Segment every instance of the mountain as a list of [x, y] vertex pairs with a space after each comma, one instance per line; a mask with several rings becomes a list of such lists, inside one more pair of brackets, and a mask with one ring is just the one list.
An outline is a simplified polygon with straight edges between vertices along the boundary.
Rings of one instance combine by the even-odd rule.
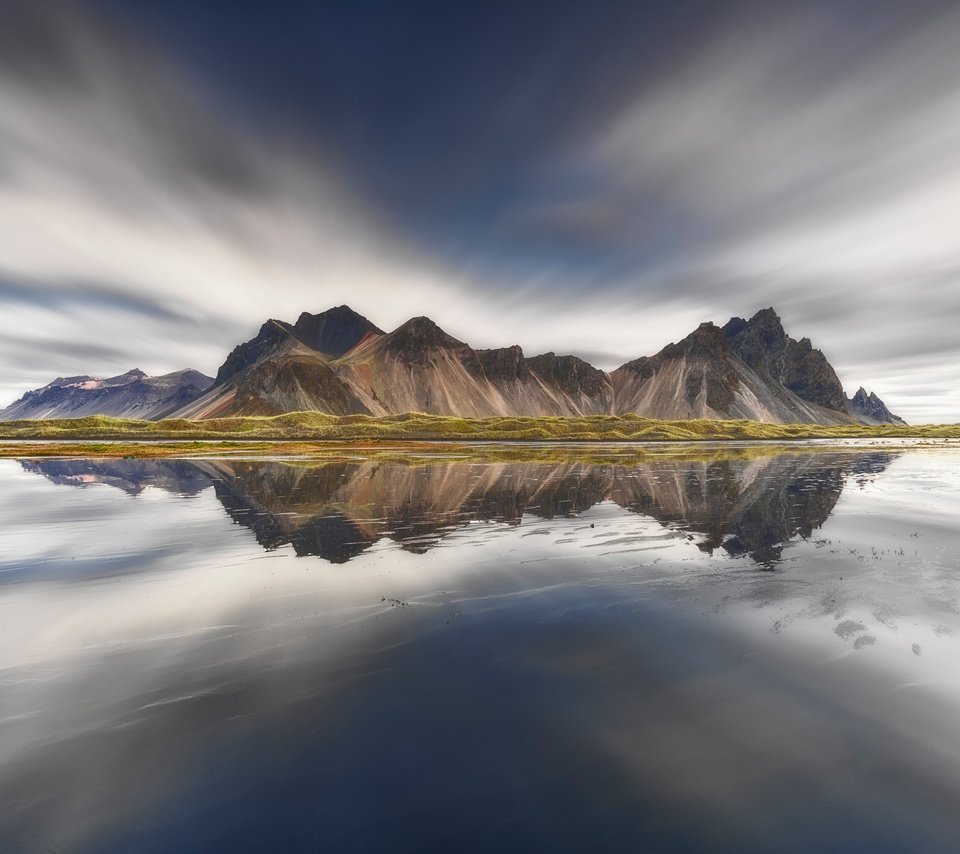
[[[757, 313], [750, 320], [734, 317], [721, 328], [706, 322], [679, 343], [670, 344], [655, 355], [626, 363], [611, 374], [618, 414], [631, 412], [651, 418], [670, 419], [708, 418], [713, 419], [737, 418], [777, 423], [845, 424], [863, 421], [860, 412], [851, 408], [836, 373], [822, 352], [814, 348], [807, 337], [797, 341], [787, 335], [776, 312], [770, 307]], [[882, 423], [877, 419], [865, 423]]]
[[891, 413], [881, 399], [873, 392], [869, 393], [861, 386], [852, 398], [847, 400], [847, 408], [851, 415], [861, 422], [868, 424], [907, 424], [903, 419]]
[[412, 411], [473, 417], [523, 415], [575, 415], [611, 412], [613, 391], [606, 374], [574, 356], [559, 356], [549, 353], [527, 359], [519, 346], [480, 351], [448, 334], [427, 317], [416, 317], [387, 334], [353, 311], [343, 306], [320, 315], [303, 315], [296, 325], [268, 320], [255, 338], [235, 348], [221, 368], [211, 390], [176, 413], [181, 417], [202, 418], [235, 414], [267, 414], [310, 409], [332, 414], [385, 415]]
[[42, 388], [26, 392], [22, 397], [0, 412], [0, 420], [29, 419], [56, 419], [98, 415], [143, 419], [158, 419], [166, 417], [190, 402], [211, 386], [213, 379], [193, 369], [187, 369], [155, 377], [148, 376], [137, 368], [119, 376], [103, 379], [87, 375], [57, 378]]
[[369, 335], [384, 335], [383, 331], [344, 304], [318, 314], [302, 313], [294, 325], [271, 319], [264, 324], [255, 338], [236, 347], [230, 354], [219, 370], [215, 381], [216, 385], [222, 385], [246, 368], [293, 342], [301, 342], [310, 352], [321, 353], [333, 359], [341, 356]]
[[232, 349], [212, 380], [192, 370], [150, 379], [138, 371], [104, 381], [85, 376], [61, 379], [25, 396], [0, 414], [1, 419], [104, 414], [143, 418], [179, 417], [197, 419], [237, 415], [268, 415], [311, 410], [333, 415], [389, 415], [416, 412], [463, 417], [559, 416], [635, 414], [653, 419], [745, 419], [776, 423], [812, 423], [824, 425], [902, 423], [876, 396], [861, 389], [849, 400], [832, 365], [808, 338], [790, 338], [773, 308], [762, 309], [749, 319], [734, 317], [722, 327], [706, 322], [679, 342], [667, 345], [658, 353], [629, 361], [609, 374], [572, 355], [543, 354], [528, 358], [519, 346], [478, 350], [449, 334], [427, 317], [414, 317], [388, 333], [344, 304], [318, 314], [302, 313], [294, 324], [271, 318], [261, 326], [256, 336]]
[[758, 312], [751, 319], [733, 318], [721, 328], [706, 322], [679, 343], [670, 344], [654, 356], [632, 360], [608, 375], [573, 355], [545, 354], [527, 358], [519, 346], [488, 350], [475, 349], [447, 333], [427, 317], [415, 317], [387, 334], [345, 305], [317, 315], [303, 314], [295, 324], [270, 319], [253, 339], [235, 348], [221, 367], [211, 390], [176, 413], [189, 418], [310, 410], [339, 415], [353, 414], [388, 415], [413, 411], [464, 417], [513, 416], [560, 416], [631, 413], [659, 419], [734, 418], [781, 423], [901, 423], [881, 405], [856, 406], [847, 399], [834, 369], [809, 339], [791, 339], [772, 307]]

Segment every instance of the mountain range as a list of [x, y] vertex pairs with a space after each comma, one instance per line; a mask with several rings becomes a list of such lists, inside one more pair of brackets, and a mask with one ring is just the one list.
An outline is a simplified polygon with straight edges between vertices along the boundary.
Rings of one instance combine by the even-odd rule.
[[96, 414], [152, 419], [171, 417], [198, 419], [314, 410], [334, 415], [367, 414], [380, 416], [414, 411], [459, 417], [616, 415], [632, 413], [656, 419], [748, 419], [773, 423], [862, 424], [903, 423], [877, 396], [861, 388], [849, 399], [828, 359], [807, 338], [791, 339], [772, 307], [758, 312], [748, 320], [736, 316], [722, 327], [705, 322], [684, 339], [606, 373], [575, 356], [549, 353], [527, 358], [519, 346], [478, 350], [446, 333], [428, 317], [415, 317], [388, 333], [345, 305], [316, 314], [303, 313], [294, 324], [272, 319], [263, 324], [256, 336], [232, 349], [213, 379], [191, 369], [153, 378], [136, 371], [106, 380], [85, 376], [58, 379], [0, 411], [0, 420], [73, 417]]

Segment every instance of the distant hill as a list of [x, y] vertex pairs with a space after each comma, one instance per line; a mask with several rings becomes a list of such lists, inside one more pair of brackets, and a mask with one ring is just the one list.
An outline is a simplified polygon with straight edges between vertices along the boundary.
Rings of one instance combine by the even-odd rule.
[[18, 400], [0, 412], [0, 420], [29, 419], [57, 419], [99, 415], [150, 420], [164, 418], [187, 404], [211, 386], [215, 380], [195, 370], [187, 369], [152, 378], [137, 368], [121, 375], [104, 379], [86, 375], [58, 378], [41, 388], [27, 392]]
[[901, 418], [891, 413], [881, 399], [874, 393], [869, 393], [861, 386], [852, 398], [848, 400], [848, 411], [861, 422], [867, 424], [897, 424], [904, 425], [907, 423]]

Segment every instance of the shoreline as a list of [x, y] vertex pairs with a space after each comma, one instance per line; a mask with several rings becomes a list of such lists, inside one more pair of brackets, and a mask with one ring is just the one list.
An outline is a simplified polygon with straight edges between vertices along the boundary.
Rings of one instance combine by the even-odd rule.
[[628, 441], [578, 440], [534, 440], [444, 439], [432, 437], [427, 439], [378, 440], [337, 438], [312, 440], [294, 439], [128, 439], [0, 439], [0, 459], [63, 458], [119, 459], [266, 458], [319, 460], [351, 454], [389, 458], [422, 458], [457, 457], [495, 460], [564, 458], [583, 461], [598, 459], [610, 462], [640, 460], [653, 456], [687, 457], [707, 460], [804, 452], [839, 452], [857, 449], [900, 450], [960, 449], [960, 439], [922, 437], [908, 438], [886, 437], [768, 439], [705, 439]]

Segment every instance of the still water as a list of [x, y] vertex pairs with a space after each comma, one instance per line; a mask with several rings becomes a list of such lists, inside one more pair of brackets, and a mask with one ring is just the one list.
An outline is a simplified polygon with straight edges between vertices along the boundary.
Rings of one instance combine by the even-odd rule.
[[5, 852], [340, 851], [949, 851], [960, 844], [960, 449], [928, 447], [740, 448], [656, 448], [638, 457], [560, 449], [499, 460], [491, 454], [333, 451], [325, 460], [0, 460], [0, 850]]

